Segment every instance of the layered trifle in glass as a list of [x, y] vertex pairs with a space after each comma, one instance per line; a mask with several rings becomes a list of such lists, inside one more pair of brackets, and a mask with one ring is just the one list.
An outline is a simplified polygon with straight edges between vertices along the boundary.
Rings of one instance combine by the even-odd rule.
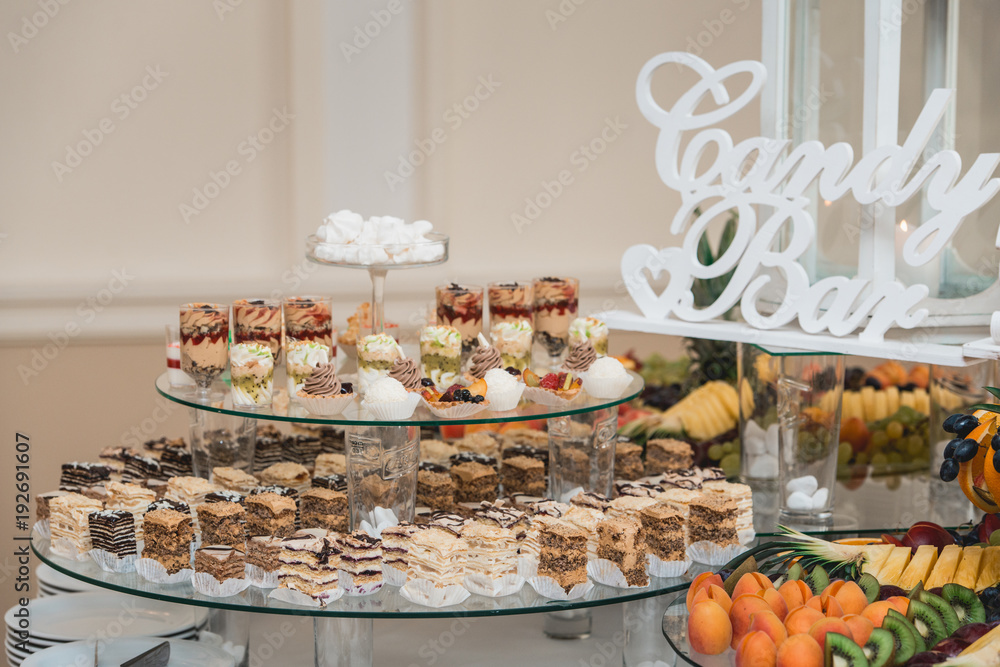
[[327, 346], [335, 358], [336, 350], [334, 342], [332, 319], [332, 299], [328, 297], [312, 296], [297, 296], [284, 299], [284, 316], [286, 343], [290, 339], [304, 341], [313, 341]]
[[579, 282], [576, 278], [544, 277], [534, 280], [534, 319], [535, 339], [547, 353], [549, 367], [558, 367], [567, 351], [570, 324], [578, 312]]
[[281, 309], [280, 302], [274, 300], [260, 299], [242, 299], [233, 302], [232, 307], [233, 329], [233, 340], [234, 344], [245, 343], [260, 343], [269, 347], [274, 358], [278, 358], [281, 348]]
[[222, 374], [225, 369], [228, 357], [229, 319], [229, 306], [225, 304], [195, 302], [180, 306], [180, 339], [181, 369], [193, 379], [204, 394], [215, 379]]
[[483, 320], [483, 288], [478, 286], [460, 285], [456, 283], [436, 287], [437, 324], [454, 327], [460, 332], [462, 339], [462, 359], [463, 365], [470, 358], [477, 344], [477, 336], [482, 332]]
[[533, 285], [522, 283], [502, 283], [497, 282], [488, 284], [488, 303], [491, 327], [499, 322], [524, 320], [531, 322], [533, 318]]

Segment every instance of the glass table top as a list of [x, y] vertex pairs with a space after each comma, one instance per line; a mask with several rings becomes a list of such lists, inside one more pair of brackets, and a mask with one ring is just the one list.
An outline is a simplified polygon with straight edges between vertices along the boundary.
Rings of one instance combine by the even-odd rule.
[[[222, 393], [225, 397], [223, 401], [207, 404], [198, 402], [189, 386], [176, 387], [171, 385], [166, 372], [159, 376], [155, 382], [157, 392], [171, 401], [194, 408], [229, 415], [266, 420], [325, 425], [388, 426], [400, 425], [435, 426], [446, 424], [484, 424], [517, 422], [551, 418], [591, 412], [625, 403], [635, 398], [641, 393], [644, 384], [640, 375], [630, 371], [631, 382], [617, 399], [596, 399], [582, 390], [572, 402], [560, 407], [551, 407], [524, 400], [517, 409], [501, 412], [494, 412], [487, 409], [468, 418], [450, 419], [437, 417], [424, 405], [418, 406], [411, 419], [400, 421], [380, 421], [375, 419], [373, 414], [361, 406], [360, 398], [356, 398], [340, 415], [325, 417], [313, 415], [296, 403], [282, 405], [278, 403], [267, 409], [247, 410], [233, 407], [228, 385], [221, 381], [215, 383], [211, 390]], [[275, 386], [280, 386], [276, 379]]]
[[170, 602], [238, 611], [305, 616], [389, 619], [394, 618], [433, 618], [463, 616], [497, 616], [560, 611], [613, 604], [646, 598], [686, 589], [693, 577], [706, 569], [693, 566], [683, 577], [671, 578], [650, 577], [650, 585], [644, 588], [623, 589], [597, 584], [582, 598], [571, 601], [556, 601], [540, 596], [526, 583], [517, 594], [496, 598], [471, 595], [463, 603], [442, 608], [425, 607], [408, 601], [400, 593], [400, 588], [385, 585], [374, 594], [360, 597], [344, 596], [322, 608], [299, 606], [268, 598], [269, 590], [250, 587], [238, 595], [225, 598], [214, 598], [195, 592], [191, 583], [164, 585], [150, 583], [134, 572], [121, 574], [105, 572], [91, 560], [80, 561], [70, 560], [50, 553], [50, 540], [33, 533], [32, 548], [41, 561], [58, 571], [79, 580], [104, 588], [142, 597]]

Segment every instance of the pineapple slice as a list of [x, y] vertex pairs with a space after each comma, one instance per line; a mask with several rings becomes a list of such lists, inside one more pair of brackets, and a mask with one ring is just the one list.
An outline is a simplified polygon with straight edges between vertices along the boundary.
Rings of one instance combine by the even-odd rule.
[[900, 406], [900, 393], [898, 387], [894, 386], [889, 386], [884, 391], [886, 396], [888, 413], [890, 415], [895, 415]]
[[846, 392], [850, 394], [849, 406], [850, 404], [849, 416], [855, 417], [864, 421], [864, 410], [860, 392], [854, 391], [850, 392]]
[[930, 401], [928, 393], [923, 388], [916, 388], [913, 393], [914, 395], [914, 408], [919, 412], [925, 415], [930, 415]]
[[894, 584], [904, 590], [909, 591], [919, 583], [927, 581], [938, 557], [937, 547], [932, 545], [920, 545], [906, 568]]
[[874, 576], [879, 580], [880, 584], [887, 585], [892, 585], [901, 577], [911, 558], [912, 550], [907, 547], [894, 547], [883, 565]]
[[863, 418], [866, 424], [877, 420], [875, 405], [875, 388], [870, 386], [866, 386], [862, 388], [860, 393], [863, 411]]
[[968, 546], [963, 549], [963, 557], [954, 575], [953, 582], [967, 588], [974, 589], [980, 573], [982, 561], [983, 547], [979, 546]]
[[907, 407], [915, 410], [915, 400], [913, 392], [902, 392], [900, 395], [900, 400], [901, 406]]
[[878, 571], [884, 566], [888, 558], [895, 548], [892, 544], [884, 544], [880, 545], [873, 545], [865, 549], [869, 553], [869, 557], [862, 567], [862, 573], [869, 573], [875, 576]]
[[976, 583], [975, 590], [979, 592], [1000, 582], [1000, 546], [992, 546], [985, 549], [982, 558], [982, 564], [979, 577]]
[[946, 545], [940, 554], [934, 567], [929, 576], [924, 583], [924, 588], [929, 589], [942, 586], [953, 582], [960, 562], [962, 558], [963, 551], [962, 547], [955, 545]]
[[876, 391], [874, 394], [874, 402], [875, 420], [880, 420], [884, 419], [890, 415], [888, 405], [887, 394], [883, 391]]

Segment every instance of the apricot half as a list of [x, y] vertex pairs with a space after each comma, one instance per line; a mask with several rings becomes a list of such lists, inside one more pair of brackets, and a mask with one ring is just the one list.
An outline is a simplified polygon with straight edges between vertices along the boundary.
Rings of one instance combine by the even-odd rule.
[[688, 621], [688, 639], [692, 649], [699, 653], [710, 655], [718, 655], [728, 649], [731, 645], [733, 629], [728, 615], [718, 603], [709, 600], [700, 602], [691, 609]]
[[755, 594], [761, 591], [774, 588], [772, 583], [768, 577], [758, 572], [746, 572], [739, 580], [733, 590], [732, 599], [735, 599], [740, 596], [746, 594]]
[[850, 629], [846, 622], [839, 618], [832, 618], [828, 617], [817, 621], [810, 629], [808, 634], [815, 639], [822, 649], [825, 649], [825, 638], [828, 633], [834, 633], [843, 635], [849, 638], [853, 638]]
[[707, 588], [703, 588], [696, 593], [692, 602], [692, 607], [702, 601], [709, 600], [716, 602], [725, 610], [727, 614], [731, 611], [732, 601], [730, 597], [724, 589], [714, 584], [710, 584]]
[[751, 620], [751, 615], [757, 612], [765, 611], [773, 613], [772, 609], [765, 599], [758, 595], [747, 594], [734, 599], [732, 609], [731, 607], [729, 617], [732, 627], [732, 647], [736, 648], [737, 644], [748, 631]]
[[807, 584], [801, 580], [790, 580], [783, 583], [777, 590], [785, 600], [788, 610], [794, 609], [805, 604], [809, 599], [813, 597], [813, 593]]
[[754, 631], [746, 634], [742, 639], [736, 649], [735, 667], [775, 667], [777, 658], [777, 647], [770, 637], [762, 631]]
[[702, 589], [714, 584], [720, 587], [725, 586], [721, 576], [712, 572], [705, 572], [696, 576], [689, 587], [686, 598], [686, 603], [689, 613], [692, 609], [694, 596]]
[[748, 633], [759, 631], [765, 632], [772, 640], [776, 646], [780, 646], [788, 636], [787, 630], [781, 620], [772, 612], [761, 611], [751, 614], [751, 622], [748, 629]]
[[845, 616], [841, 619], [849, 626], [854, 641], [860, 646], [864, 646], [867, 642], [874, 628], [873, 624], [869, 619], [857, 614], [850, 614]]
[[791, 636], [777, 648], [776, 667], [822, 667], [824, 663], [824, 653], [818, 642], [807, 634], [798, 634]]
[[789, 612], [785, 619], [784, 623], [789, 636], [808, 633], [813, 624], [822, 619], [825, 618], [822, 612], [807, 606], [803, 605]]

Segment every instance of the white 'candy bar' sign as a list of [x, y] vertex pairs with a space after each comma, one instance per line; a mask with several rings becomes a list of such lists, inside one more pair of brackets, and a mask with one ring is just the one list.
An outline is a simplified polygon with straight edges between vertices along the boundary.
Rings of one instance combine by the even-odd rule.
[[[790, 141], [755, 137], [734, 144], [730, 134], [713, 126], [743, 110], [760, 92], [767, 74], [761, 62], [741, 61], [716, 69], [692, 54], [676, 52], [653, 57], [641, 70], [635, 89], [641, 113], [660, 130], [656, 148], [656, 168], [663, 183], [680, 193], [683, 203], [670, 224], [672, 234], [685, 234], [681, 247], [631, 246], [623, 256], [621, 266], [625, 286], [646, 317], [700, 322], [720, 317], [739, 302], [744, 320], [755, 329], [774, 329], [797, 319], [803, 331], [845, 336], [864, 324], [859, 339], [878, 342], [891, 327], [917, 327], [928, 313], [918, 305], [929, 293], [927, 286], [835, 276], [811, 283], [799, 258], [816, 239], [816, 224], [808, 211], [805, 189], [818, 179], [819, 196], [831, 202], [849, 194], [862, 205], [880, 202], [895, 208], [923, 190], [933, 216], [918, 227], [903, 246], [903, 260], [913, 267], [927, 263], [943, 249], [966, 217], [986, 204], [1000, 190], [1000, 179], [990, 178], [1000, 161], [1000, 154], [981, 154], [963, 176], [959, 154], [948, 149], [929, 156], [918, 171], [913, 171], [955, 91], [940, 89], [932, 93], [903, 145], [881, 146], [855, 160], [852, 147], [843, 141], [827, 147], [814, 140], [792, 147]], [[650, 87], [654, 71], [666, 63], [676, 63], [692, 68], [701, 78], [666, 111], [655, 101]], [[699, 262], [696, 249], [710, 221], [732, 209], [739, 211], [738, 227], [730, 247], [710, 266]], [[703, 309], [694, 307], [693, 279], [719, 277], [735, 269], [733, 277], [716, 301]], [[784, 281], [782, 303], [767, 314], [758, 308], [759, 296], [777, 271]], [[749, 84], [733, 98], [727, 86], [732, 78], [750, 76]], [[647, 273], [655, 279], [664, 273], [670, 275], [667, 287], [658, 294], [650, 285]], [[710, 111], [695, 111], [708, 94], [716, 104]], [[702, 158], [714, 147], [716, 156], [706, 167]], [[876, 254], [895, 251], [893, 244], [876, 248]], [[693, 132], [682, 153], [681, 142], [686, 132]], [[767, 210], [767, 216], [758, 222], [758, 210]], [[688, 226], [697, 207], [702, 211]], [[785, 240], [778, 250], [779, 233]]]

